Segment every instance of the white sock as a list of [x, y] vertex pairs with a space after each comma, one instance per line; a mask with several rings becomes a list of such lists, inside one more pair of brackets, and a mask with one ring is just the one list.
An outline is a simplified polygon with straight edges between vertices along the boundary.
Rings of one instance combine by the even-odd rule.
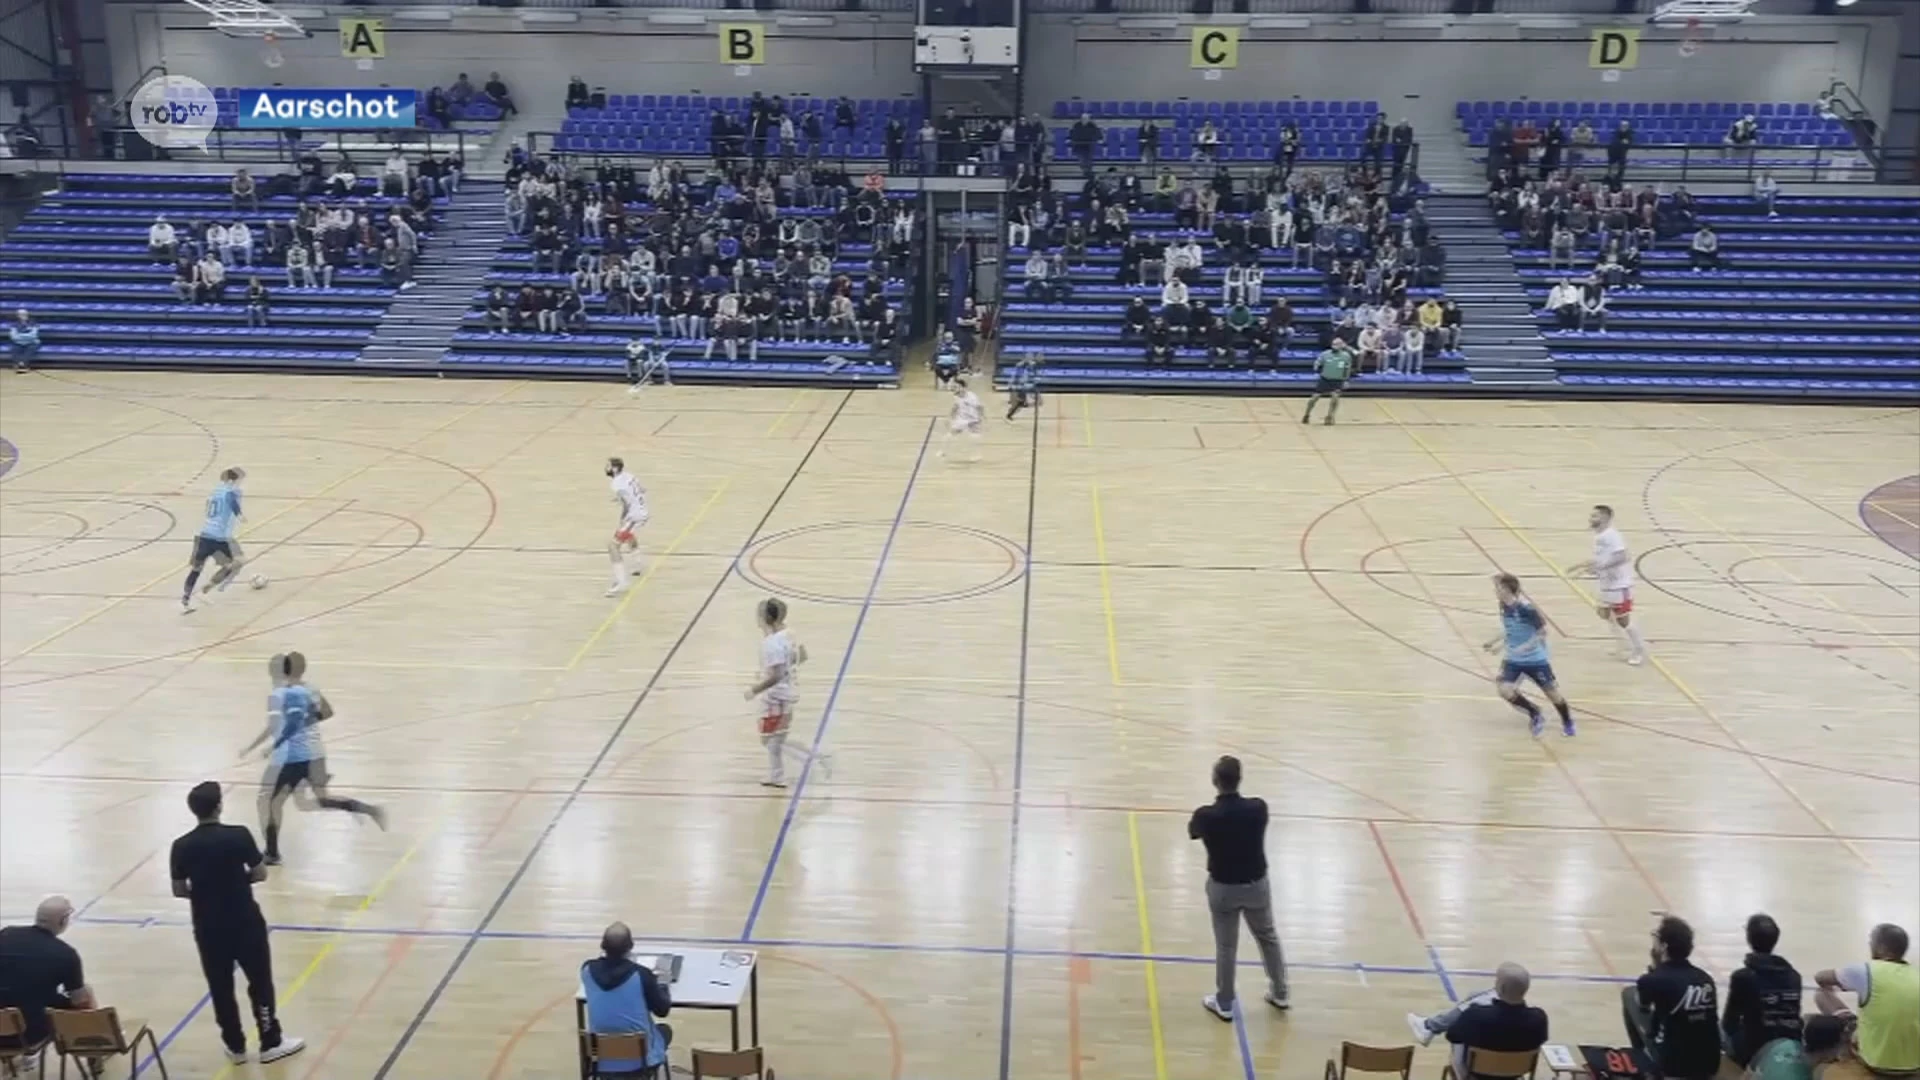
[[623, 557], [612, 561], [612, 587], [616, 589], [623, 589], [629, 584], [630, 575], [627, 564]]
[[1645, 655], [1646, 651], [1643, 638], [1637, 622], [1624, 628], [1625, 634], [1632, 650], [1635, 655]]
[[766, 737], [765, 742], [770, 762], [769, 780], [780, 783], [784, 778], [784, 767], [783, 750], [788, 736], [783, 732]]

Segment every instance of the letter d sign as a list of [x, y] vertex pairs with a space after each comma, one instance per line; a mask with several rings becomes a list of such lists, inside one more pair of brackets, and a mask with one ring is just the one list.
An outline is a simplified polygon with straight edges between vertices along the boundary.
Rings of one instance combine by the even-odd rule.
[[1639, 29], [1594, 29], [1591, 40], [1589, 54], [1589, 67], [1596, 69], [1632, 69], [1637, 67], [1640, 33]]
[[720, 59], [722, 63], [732, 65], [752, 65], [765, 63], [765, 27], [761, 24], [734, 24], [719, 24]]

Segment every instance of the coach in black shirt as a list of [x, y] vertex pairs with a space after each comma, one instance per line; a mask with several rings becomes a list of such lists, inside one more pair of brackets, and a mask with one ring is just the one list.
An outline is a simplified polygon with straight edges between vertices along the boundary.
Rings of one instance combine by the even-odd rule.
[[1233, 756], [1222, 756], [1212, 770], [1212, 780], [1218, 794], [1214, 802], [1196, 809], [1189, 824], [1189, 838], [1202, 840], [1206, 848], [1209, 879], [1206, 888], [1216, 944], [1216, 992], [1203, 997], [1203, 1007], [1223, 1021], [1232, 1022], [1235, 1002], [1235, 973], [1240, 920], [1243, 916], [1260, 950], [1269, 985], [1265, 1000], [1278, 1010], [1289, 1008], [1284, 958], [1273, 919], [1263, 842], [1269, 813], [1262, 799], [1240, 796], [1241, 762]]
[[1664, 916], [1653, 934], [1652, 967], [1622, 994], [1627, 1033], [1634, 1048], [1650, 1052], [1666, 1080], [1707, 1080], [1719, 1072], [1721, 1053], [1716, 987], [1712, 977], [1688, 961], [1693, 947], [1693, 930], [1684, 920], [1674, 916]]
[[235, 996], [234, 966], [238, 965], [247, 977], [249, 996], [258, 1029], [261, 1062], [275, 1061], [302, 1050], [305, 1041], [284, 1036], [277, 1017], [267, 926], [251, 892], [251, 884], [267, 880], [264, 858], [247, 827], [221, 824], [222, 793], [218, 782], [204, 781], [189, 791], [188, 805], [200, 823], [172, 844], [170, 863], [173, 895], [189, 900], [194, 935], [214, 1012], [231, 1063], [247, 1061], [245, 1032]]
[[74, 911], [72, 903], [64, 896], [49, 896], [38, 905], [32, 925], [0, 928], [0, 1008], [17, 1008], [24, 1014], [26, 1045], [43, 1043], [51, 1034], [47, 1009], [90, 1009], [96, 1007], [92, 991], [85, 985], [81, 959], [76, 949], [59, 939], [70, 924]]

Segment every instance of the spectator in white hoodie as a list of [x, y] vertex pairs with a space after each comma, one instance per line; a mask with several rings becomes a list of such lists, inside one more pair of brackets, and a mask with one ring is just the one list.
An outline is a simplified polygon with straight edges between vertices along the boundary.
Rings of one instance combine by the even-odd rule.
[[150, 256], [156, 261], [172, 262], [175, 257], [177, 240], [174, 228], [163, 214], [156, 216], [154, 223], [150, 226], [148, 240]]

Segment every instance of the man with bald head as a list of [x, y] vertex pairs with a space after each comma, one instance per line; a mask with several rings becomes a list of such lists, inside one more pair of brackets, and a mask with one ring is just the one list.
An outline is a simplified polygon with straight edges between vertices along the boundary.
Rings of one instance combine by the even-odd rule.
[[68, 928], [74, 915], [74, 905], [63, 895], [49, 896], [38, 905], [32, 925], [0, 928], [0, 1006], [20, 1009], [25, 1019], [27, 1046], [43, 1042], [52, 1034], [47, 1009], [90, 1009], [97, 1006], [91, 989], [85, 985], [80, 954], [59, 938]]
[[1462, 1000], [1452, 1008], [1428, 1018], [1409, 1013], [1407, 1019], [1419, 1044], [1424, 1046], [1441, 1033], [1454, 1045], [1455, 1070], [1465, 1077], [1467, 1050], [1478, 1049], [1493, 1051], [1535, 1051], [1545, 1044], [1550, 1034], [1546, 1011], [1527, 1005], [1525, 999], [1530, 986], [1530, 973], [1518, 963], [1504, 962], [1496, 970], [1493, 988]]
[[632, 957], [634, 942], [631, 930], [623, 922], [613, 922], [603, 932], [601, 956], [585, 962], [580, 970], [588, 1031], [598, 1034], [644, 1034], [646, 1059], [601, 1059], [596, 1076], [627, 1076], [650, 1079], [663, 1073], [672, 1034], [671, 1026], [653, 1019], [669, 1015], [672, 1005], [669, 991], [652, 970], [636, 963]]

